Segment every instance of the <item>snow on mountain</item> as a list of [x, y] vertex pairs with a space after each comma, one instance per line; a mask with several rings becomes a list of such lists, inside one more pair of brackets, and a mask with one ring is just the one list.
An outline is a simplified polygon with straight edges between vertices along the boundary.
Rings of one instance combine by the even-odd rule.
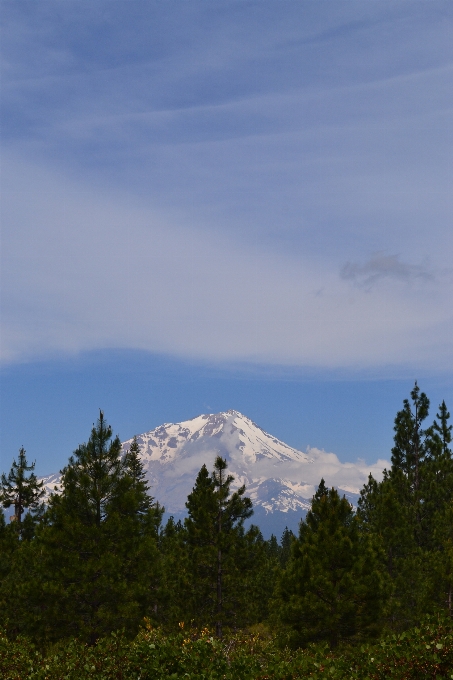
[[[306, 452], [298, 451], [264, 431], [248, 418], [237, 411], [231, 410], [226, 412], [199, 416], [185, 422], [164, 424], [146, 433], [137, 436], [144, 466], [154, 496], [169, 512], [179, 517], [184, 513], [187, 496], [193, 487], [197, 473], [204, 463], [211, 471], [216, 456], [221, 455], [228, 462], [228, 470], [235, 478], [233, 489], [245, 484], [254, 505], [256, 520], [278, 515], [283, 522], [294, 525], [294, 518], [300, 519], [310, 507], [310, 501], [322, 476], [328, 486], [334, 486], [354, 503], [361, 488], [371, 472], [375, 478], [379, 479], [387, 462], [381, 459], [373, 465], [367, 465], [361, 460], [351, 463], [341, 463], [335, 454], [309, 447]], [[128, 449], [132, 443], [132, 439], [123, 443], [123, 450]]]
[[[227, 460], [229, 473], [234, 476], [233, 489], [246, 485], [246, 493], [253, 501], [254, 513], [252, 521], [260, 526], [264, 536], [268, 537], [272, 531], [279, 537], [285, 526], [297, 531], [299, 521], [310, 507], [311, 499], [322, 477], [329, 487], [334, 486], [355, 505], [359, 492], [371, 473], [377, 479], [381, 478], [383, 469], [390, 464], [384, 460], [379, 460], [372, 466], [361, 460], [351, 463], [341, 463], [336, 455], [316, 448], [308, 447], [306, 453], [295, 449], [267, 433], [241, 413], [231, 410], [226, 412], [202, 415], [180, 423], [166, 423], [137, 437], [144, 467], [153, 495], [165, 508], [167, 513], [181, 519], [186, 513], [185, 502], [194, 485], [196, 476], [204, 463], [211, 472], [217, 454]], [[42, 478], [48, 495], [59, 487], [60, 474], [52, 474]], [[122, 444], [124, 452], [131, 446], [132, 438]]]
[[46, 494], [45, 498], [49, 496], [57, 490], [58, 491], [60, 487], [60, 483], [61, 477], [60, 473], [53, 473], [41, 478], [38, 480], [43, 482], [43, 487], [45, 490]]

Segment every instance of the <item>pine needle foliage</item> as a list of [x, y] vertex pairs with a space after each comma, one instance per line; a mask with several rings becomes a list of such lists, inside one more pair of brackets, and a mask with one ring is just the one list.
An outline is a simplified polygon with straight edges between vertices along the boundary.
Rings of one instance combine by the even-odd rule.
[[245, 485], [232, 494], [230, 489], [234, 478], [226, 472], [227, 462], [218, 455], [211, 475], [204, 464], [197, 477], [194, 488], [187, 501], [188, 517], [185, 522], [189, 557], [192, 573], [196, 574], [191, 593], [193, 620], [200, 625], [214, 624], [217, 636], [222, 637], [224, 623], [233, 625], [238, 609], [238, 574], [242, 566], [246, 570], [247, 552], [243, 526], [245, 520], [252, 515], [252, 504], [250, 499], [245, 496]]
[[38, 480], [34, 472], [35, 466], [35, 462], [28, 464], [25, 448], [21, 447], [19, 451], [18, 459], [13, 461], [12, 466], [8, 475], [2, 474], [0, 488], [0, 502], [4, 508], [14, 507], [14, 515], [9, 519], [16, 522], [18, 531], [22, 537], [24, 529], [22, 516], [26, 510], [30, 515], [27, 519], [25, 529], [29, 529], [28, 534], [33, 524], [33, 515], [39, 514], [42, 509], [42, 499], [45, 494], [43, 486], [43, 482]]
[[100, 637], [113, 630], [124, 628], [131, 632], [136, 631], [144, 615], [151, 615], [157, 600], [157, 590], [160, 574], [160, 562], [157, 545], [156, 509], [152, 506], [137, 458], [131, 464], [131, 456], [126, 456], [126, 463], [122, 460], [120, 439], [113, 436], [101, 410], [97, 424], [93, 427], [88, 442], [78, 447], [62, 472], [61, 492], [51, 497], [43, 526], [38, 530], [34, 548], [38, 582], [33, 593], [28, 594], [30, 609], [34, 603], [37, 615], [30, 625], [36, 637], [49, 641], [64, 637], [77, 636], [92, 644]]
[[374, 637], [379, 633], [382, 608], [385, 601], [385, 579], [379, 567], [378, 554], [370, 538], [361, 534], [359, 523], [349, 502], [334, 489], [328, 489], [322, 480], [312, 500], [311, 509], [300, 525], [299, 537], [292, 542], [290, 559], [277, 587], [277, 605], [280, 622], [286, 626], [286, 640], [292, 646], [305, 646], [311, 642], [327, 641], [333, 650], [340, 642], [353, 639], [365, 639]]

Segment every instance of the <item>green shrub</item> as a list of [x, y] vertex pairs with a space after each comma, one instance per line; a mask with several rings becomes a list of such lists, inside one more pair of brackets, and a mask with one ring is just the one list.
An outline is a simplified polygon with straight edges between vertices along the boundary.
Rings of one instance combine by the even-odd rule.
[[92, 647], [74, 639], [56, 644], [44, 654], [35, 648], [27, 639], [19, 638], [13, 641], [0, 634], [0, 677], [4, 680], [172, 680], [290, 680], [310, 678], [314, 680], [424, 680], [453, 679], [453, 625], [451, 621], [427, 620], [422, 627], [384, 638], [377, 644], [339, 649], [334, 653], [321, 645], [295, 651], [279, 648], [273, 640], [256, 634], [239, 634], [219, 641], [206, 629], [197, 633], [181, 631], [173, 635], [166, 635], [159, 629], [146, 625], [131, 643], [120, 633], [101, 639]]

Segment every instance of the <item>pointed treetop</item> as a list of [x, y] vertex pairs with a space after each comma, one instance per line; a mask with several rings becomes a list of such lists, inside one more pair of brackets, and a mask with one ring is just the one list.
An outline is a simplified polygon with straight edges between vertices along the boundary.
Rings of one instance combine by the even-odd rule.
[[[123, 467], [126, 474], [130, 477], [132, 484], [132, 488], [134, 492], [140, 500], [139, 504], [141, 511], [145, 511], [151, 507], [154, 499], [148, 493], [150, 489], [146, 479], [146, 475], [140, 455], [140, 446], [135, 435], [133, 441], [130, 447], [126, 452], [123, 459]], [[156, 508], [159, 509], [157, 504]]]
[[452, 442], [452, 430], [453, 426], [448, 424], [449, 418], [451, 417], [444, 400], [439, 407], [439, 411], [436, 415], [440, 422], [439, 424], [435, 419], [433, 425], [433, 429], [437, 435], [441, 443], [443, 454], [451, 456], [451, 450], [448, 445]]
[[321, 478], [321, 480], [319, 484], [316, 492], [314, 495], [313, 500], [318, 500], [328, 495], [329, 490], [326, 486], [324, 478]]
[[14, 504], [15, 512], [14, 519], [20, 526], [22, 522], [22, 516], [25, 510], [36, 512], [40, 507], [40, 502], [45, 494], [42, 481], [38, 481], [36, 475], [34, 474], [35, 462], [28, 464], [25, 450], [23, 446], [19, 450], [18, 460], [13, 460], [11, 469], [7, 476], [4, 474], [1, 475], [0, 496], [0, 501], [5, 509]]

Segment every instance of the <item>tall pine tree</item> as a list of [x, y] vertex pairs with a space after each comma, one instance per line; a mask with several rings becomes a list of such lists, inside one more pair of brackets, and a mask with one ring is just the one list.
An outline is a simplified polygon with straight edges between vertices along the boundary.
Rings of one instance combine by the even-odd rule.
[[319, 487], [312, 500], [311, 509], [300, 525], [299, 537], [292, 542], [291, 555], [276, 590], [276, 607], [280, 621], [286, 629], [286, 641], [293, 646], [304, 646], [311, 642], [326, 640], [333, 649], [343, 640], [372, 638], [378, 634], [382, 623], [382, 609], [386, 596], [385, 580], [380, 567], [378, 552], [369, 536], [361, 533], [359, 522], [346, 498], [341, 498], [335, 489], [327, 489], [322, 479]]
[[246, 541], [243, 526], [245, 520], [252, 515], [252, 504], [250, 499], [245, 496], [245, 485], [232, 494], [230, 488], [234, 478], [227, 474], [227, 465], [225, 460], [218, 456], [215, 461], [213, 473], [210, 475], [205, 465], [200, 470], [193, 490], [186, 503], [189, 515], [185, 522], [190, 563], [193, 576], [193, 584], [191, 596], [193, 620], [200, 625], [206, 624], [215, 626], [216, 636], [222, 637], [224, 624], [234, 625], [241, 607], [241, 603], [238, 597], [239, 577], [242, 567], [244, 575], [248, 568]]
[[426, 511], [426, 521], [429, 533], [426, 547], [429, 552], [428, 559], [432, 584], [430, 594], [431, 602], [438, 608], [447, 610], [449, 616], [453, 617], [453, 461], [452, 452], [450, 446], [452, 439], [452, 426], [449, 422], [450, 415], [444, 400], [436, 416], [439, 421], [435, 420], [428, 433], [430, 437], [429, 456], [427, 457], [424, 496]]
[[160, 534], [159, 545], [161, 553], [163, 568], [163, 577], [161, 585], [161, 600], [157, 614], [159, 623], [169, 630], [174, 630], [178, 628], [178, 623], [189, 622], [193, 617], [194, 598], [194, 588], [198, 573], [193, 574], [190, 567], [187, 543], [187, 531], [180, 519], [176, 523], [171, 515]]
[[149, 497], [136, 447], [122, 459], [120, 439], [112, 437], [112, 431], [101, 410], [97, 424], [92, 430], [88, 442], [77, 449], [62, 472], [61, 493], [51, 497], [44, 525], [37, 533], [36, 548], [41, 553], [40, 590], [37, 606], [41, 611], [35, 634], [50, 640], [75, 635], [93, 644], [98, 637], [121, 627], [132, 635], [145, 615], [152, 617], [158, 598], [157, 590], [160, 577], [160, 561], [157, 546], [156, 524], [159, 520]]
[[[17, 527], [19, 535], [23, 535], [24, 531], [28, 528], [28, 533], [32, 533], [33, 521], [33, 515], [39, 514], [42, 507], [42, 500], [45, 493], [43, 486], [43, 482], [38, 480], [34, 472], [35, 462], [28, 464], [25, 448], [20, 447], [18, 459], [13, 461], [11, 469], [8, 475], [1, 474], [0, 497], [0, 502], [4, 508], [14, 507], [14, 515], [9, 519], [17, 523]], [[28, 516], [26, 517], [25, 526], [22, 517], [25, 511], [28, 511]]]
[[[363, 530], [379, 538], [385, 550], [387, 570], [393, 584], [393, 592], [388, 611], [387, 623], [393, 630], [401, 630], [418, 624], [423, 615], [433, 612], [448, 601], [451, 585], [449, 558], [450, 551], [449, 506], [453, 493], [453, 463], [450, 449], [451, 427], [448, 423], [449, 414], [444, 402], [440, 405], [437, 420], [429, 427], [423, 427], [429, 412], [429, 400], [415, 382], [410, 399], [404, 400], [403, 409], [397, 413], [395, 420], [391, 470], [384, 472], [383, 480], [379, 483], [371, 478], [362, 491], [359, 503], [359, 515]], [[442, 586], [442, 571], [446, 575]]]

